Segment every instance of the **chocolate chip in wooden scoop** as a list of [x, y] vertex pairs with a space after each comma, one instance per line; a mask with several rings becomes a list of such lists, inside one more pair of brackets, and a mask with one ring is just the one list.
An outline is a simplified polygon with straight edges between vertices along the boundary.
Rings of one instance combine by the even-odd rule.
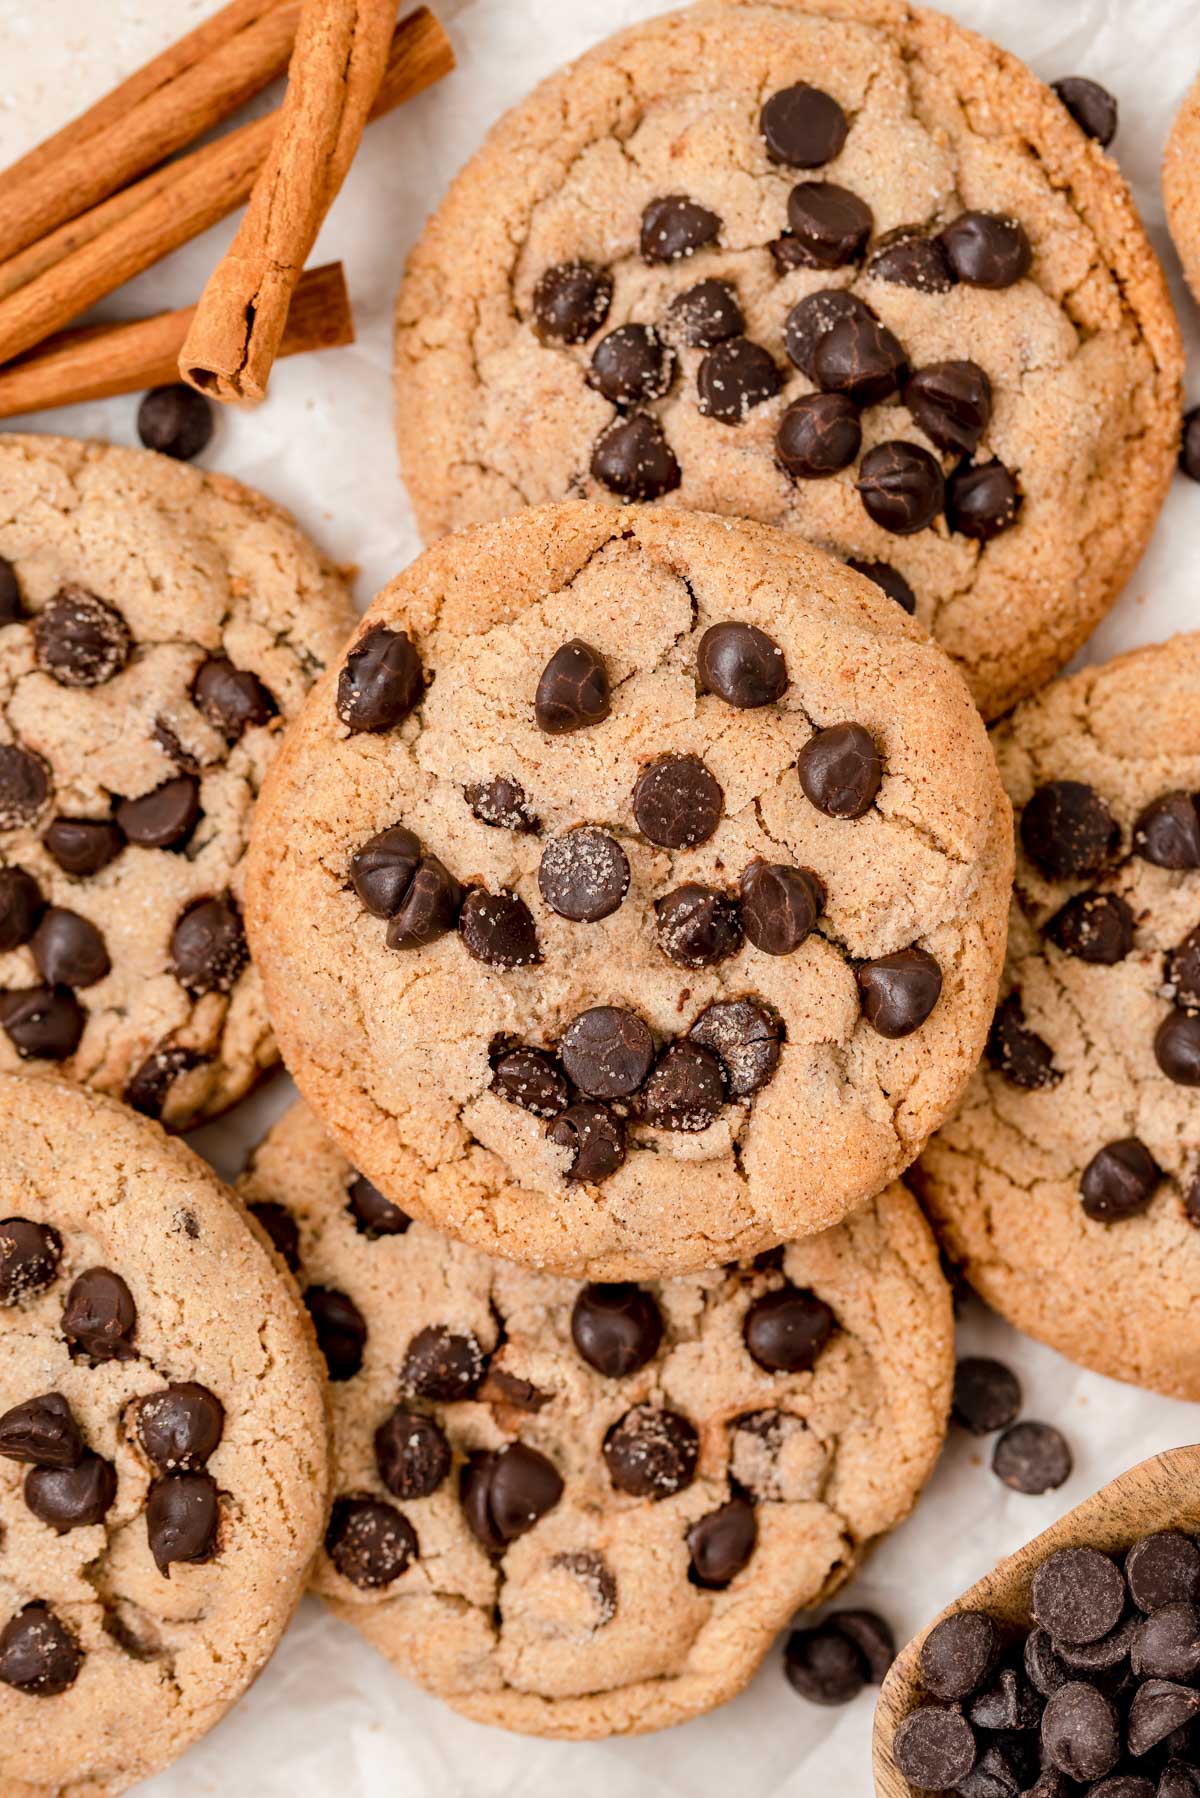
[[1127, 1721], [1127, 1747], [1135, 1758], [1144, 1755], [1178, 1730], [1185, 1728], [1200, 1712], [1200, 1692], [1174, 1681], [1162, 1679], [1150, 1679], [1143, 1683], [1134, 1694]]
[[1191, 1538], [1178, 1531], [1163, 1531], [1143, 1537], [1130, 1548], [1125, 1560], [1125, 1575], [1134, 1602], [1143, 1612], [1150, 1613], [1165, 1605], [1183, 1601], [1200, 1603], [1200, 1550]]
[[1100, 1779], [1113, 1769], [1120, 1755], [1121, 1735], [1118, 1716], [1112, 1704], [1093, 1685], [1072, 1680], [1048, 1700], [1042, 1721], [1041, 1738], [1044, 1758], [1071, 1779], [1086, 1781]]
[[1001, 1640], [997, 1625], [988, 1614], [980, 1612], [956, 1612], [934, 1626], [923, 1643], [919, 1659], [920, 1677], [925, 1688], [937, 1698], [949, 1701], [962, 1699], [979, 1690], [990, 1677], [1000, 1656]]
[[956, 1708], [938, 1705], [925, 1705], [912, 1712], [897, 1728], [893, 1743], [893, 1756], [900, 1771], [911, 1784], [923, 1790], [944, 1792], [955, 1787], [971, 1772], [976, 1760], [976, 1740], [970, 1725]]
[[1200, 1611], [1193, 1602], [1180, 1601], [1163, 1605], [1136, 1623], [1130, 1653], [1133, 1673], [1139, 1678], [1152, 1677], [1193, 1683], [1200, 1670]]
[[1126, 1591], [1123, 1575], [1110, 1557], [1091, 1547], [1074, 1547], [1055, 1551], [1040, 1564], [1032, 1581], [1031, 1602], [1034, 1619], [1057, 1641], [1075, 1644], [1095, 1642], [1115, 1628], [1125, 1609]]

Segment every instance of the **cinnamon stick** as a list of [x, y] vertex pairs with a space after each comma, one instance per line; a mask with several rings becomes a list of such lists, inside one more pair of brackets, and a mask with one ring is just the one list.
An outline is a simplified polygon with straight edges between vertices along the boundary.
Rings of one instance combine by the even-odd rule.
[[234, 242], [206, 286], [179, 362], [184, 380], [223, 401], [259, 402], [264, 396], [285, 323], [292, 292], [327, 211], [345, 178], [384, 75], [397, 0], [305, 0], [289, 71], [288, 86], [271, 152], [255, 186]]
[[[0, 419], [142, 390], [177, 380], [178, 357], [196, 310], [195, 306], [149, 318], [112, 325], [94, 325], [59, 334], [28, 356], [0, 369]], [[278, 352], [283, 357], [353, 343], [354, 327], [342, 264], [334, 263], [305, 272], [295, 287]]]

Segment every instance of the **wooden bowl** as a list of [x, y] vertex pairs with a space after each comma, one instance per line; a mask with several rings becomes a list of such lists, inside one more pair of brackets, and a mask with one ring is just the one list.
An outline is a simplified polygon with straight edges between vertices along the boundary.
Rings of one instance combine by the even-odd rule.
[[1119, 1555], [1141, 1537], [1167, 1528], [1200, 1533], [1200, 1446], [1187, 1446], [1165, 1452], [1131, 1469], [1090, 1497], [1039, 1536], [1007, 1558], [939, 1614], [900, 1651], [882, 1686], [876, 1712], [873, 1742], [874, 1775], [877, 1798], [913, 1798], [913, 1789], [894, 1764], [892, 1746], [896, 1729], [921, 1698], [917, 1661], [925, 1638], [938, 1621], [959, 1610], [984, 1611], [1015, 1627], [1031, 1627], [1031, 1584], [1037, 1568], [1056, 1549], [1089, 1545]]

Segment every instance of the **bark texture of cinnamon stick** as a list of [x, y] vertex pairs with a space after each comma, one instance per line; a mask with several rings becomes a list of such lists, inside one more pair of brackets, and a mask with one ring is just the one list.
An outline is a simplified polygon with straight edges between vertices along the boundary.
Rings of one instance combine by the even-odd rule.
[[206, 286], [181, 356], [180, 374], [200, 390], [226, 402], [256, 403], [263, 399], [288, 312], [291, 294], [325, 215], [346, 174], [384, 76], [395, 18], [396, 0], [305, 0], [275, 138], [235, 240]]

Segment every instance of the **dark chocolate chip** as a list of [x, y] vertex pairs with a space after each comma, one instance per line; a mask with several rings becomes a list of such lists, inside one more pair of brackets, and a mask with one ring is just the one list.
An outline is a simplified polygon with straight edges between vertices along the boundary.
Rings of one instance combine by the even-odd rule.
[[948, 1701], [963, 1699], [979, 1690], [989, 1679], [999, 1659], [1001, 1644], [999, 1629], [991, 1616], [981, 1612], [955, 1612], [931, 1628], [922, 1646], [919, 1658], [919, 1672], [924, 1687], [937, 1698]]
[[[971, 1772], [954, 1788], [959, 1798], [1011, 1798], [1025, 1789], [1026, 1776], [1032, 1779], [1038, 1772], [1038, 1752], [1025, 1737], [1009, 1731], [1005, 1736], [984, 1745]], [[1034, 1787], [1034, 1798], [1043, 1798], [1044, 1788]], [[1065, 1798], [1065, 1793], [1055, 1788], [1055, 1798]], [[1057, 1780], [1062, 1777], [1053, 1772], [1052, 1777]]]
[[179, 1473], [158, 1478], [151, 1485], [146, 1505], [146, 1518], [149, 1546], [160, 1572], [169, 1579], [172, 1564], [206, 1562], [216, 1553], [219, 1519], [219, 1502], [216, 1484], [210, 1475], [201, 1471]]
[[95, 1363], [136, 1358], [137, 1352], [133, 1344], [137, 1323], [136, 1306], [129, 1288], [121, 1276], [104, 1267], [94, 1267], [79, 1274], [68, 1292], [62, 1318], [62, 1330], [69, 1343]]
[[690, 754], [665, 754], [645, 765], [633, 789], [633, 811], [641, 833], [656, 846], [674, 849], [693, 847], [708, 840], [717, 828], [723, 808], [724, 792], [701, 758]]
[[988, 1037], [986, 1052], [989, 1064], [1013, 1084], [1027, 1091], [1056, 1085], [1062, 1075], [1053, 1067], [1053, 1052], [1042, 1038], [1025, 1027], [1023, 1006], [1018, 991], [1006, 996], [998, 1008]]
[[248, 963], [249, 953], [239, 909], [230, 895], [195, 901], [187, 907], [176, 923], [171, 940], [171, 958], [175, 976], [187, 990], [198, 996], [212, 992], [229, 993]]
[[950, 529], [977, 541], [986, 542], [1010, 528], [1014, 524], [1022, 502], [1022, 496], [1012, 475], [1004, 465], [994, 458], [982, 464], [962, 463], [947, 478], [945, 489], [945, 512]]
[[879, 1034], [888, 1039], [897, 1039], [909, 1035], [925, 1022], [937, 1003], [943, 984], [940, 965], [927, 950], [914, 946], [863, 964], [856, 970], [864, 1018]]
[[0, 993], [0, 1023], [21, 1058], [63, 1061], [73, 1055], [83, 1034], [85, 1014], [70, 990], [40, 986]]
[[36, 880], [24, 867], [14, 865], [0, 868], [0, 954], [8, 953], [28, 942], [33, 934], [44, 908], [44, 901]]
[[482, 823], [493, 828], [505, 828], [516, 832], [537, 834], [541, 827], [540, 820], [530, 809], [525, 791], [517, 781], [508, 777], [497, 777], [485, 782], [470, 783], [464, 787], [464, 796], [474, 816]]
[[630, 1410], [608, 1431], [602, 1450], [613, 1486], [635, 1497], [662, 1500], [689, 1486], [694, 1479], [699, 1453], [699, 1437], [691, 1421], [676, 1411], [643, 1403]]
[[698, 407], [702, 415], [733, 425], [742, 424], [750, 410], [774, 397], [781, 389], [784, 377], [768, 350], [743, 335], [721, 341], [706, 353], [697, 372]]
[[1200, 481], [1200, 407], [1195, 407], [1184, 415], [1178, 462], [1181, 470], [1189, 479]]
[[1013, 1668], [1002, 1668], [971, 1700], [965, 1709], [969, 1720], [976, 1728], [991, 1731], [1002, 1731], [1036, 1729], [1040, 1723], [1043, 1706], [1036, 1691]]
[[1066, 953], [1085, 962], [1109, 966], [1117, 964], [1129, 954], [1133, 940], [1134, 920], [1131, 908], [1120, 895], [1088, 891], [1075, 896], [1043, 926], [1047, 937]]
[[993, 1471], [1012, 1490], [1031, 1495], [1038, 1495], [1061, 1486], [1071, 1474], [1073, 1464], [1070, 1451], [1061, 1433], [1052, 1426], [1030, 1420], [1016, 1423], [1002, 1434], [995, 1447], [992, 1463]]
[[590, 467], [593, 478], [609, 490], [630, 501], [652, 501], [677, 488], [682, 480], [679, 464], [657, 419], [646, 413], [635, 413], [629, 417], [616, 419], [598, 437], [594, 446]]
[[873, 582], [909, 615], [916, 614], [916, 595], [905, 577], [890, 564], [885, 562], [871, 561], [851, 557], [847, 565]]
[[893, 1633], [888, 1624], [876, 1612], [860, 1609], [850, 1609], [830, 1614], [825, 1618], [823, 1627], [848, 1639], [858, 1651], [866, 1668], [870, 1683], [881, 1684], [895, 1658], [896, 1651]]
[[1200, 927], [1189, 933], [1167, 957], [1164, 972], [1174, 1003], [1190, 1009], [1200, 1009]]
[[27, 1475], [24, 1484], [25, 1503], [34, 1516], [61, 1534], [74, 1529], [100, 1523], [115, 1501], [117, 1482], [112, 1462], [86, 1451], [75, 1465], [64, 1467], [33, 1467]]
[[36, 965], [44, 980], [53, 987], [86, 988], [105, 978], [111, 970], [111, 962], [102, 934], [91, 921], [66, 908], [52, 906], [44, 914], [33, 937], [31, 948]]
[[729, 1097], [735, 1099], [748, 1098], [770, 1081], [778, 1065], [781, 1051], [779, 1026], [772, 1015], [752, 1000], [716, 1001], [701, 1012], [689, 1029], [688, 1037], [715, 1055], [723, 1070]]
[[772, 93], [761, 109], [759, 123], [769, 159], [774, 163], [797, 168], [816, 168], [840, 155], [848, 130], [848, 122], [841, 106], [830, 94], [805, 83], [798, 83]]
[[179, 1382], [144, 1397], [137, 1406], [137, 1432], [144, 1450], [161, 1473], [202, 1468], [222, 1440], [225, 1412], [220, 1400], [207, 1387], [195, 1382]]
[[737, 952], [741, 944], [742, 933], [738, 904], [722, 892], [697, 883], [685, 883], [655, 902], [657, 940], [664, 954], [678, 966], [694, 969], [715, 965]]
[[1006, 1428], [1017, 1420], [1022, 1402], [1021, 1387], [1016, 1375], [1004, 1363], [985, 1357], [962, 1357], [957, 1362], [954, 1375], [952, 1409], [954, 1420], [975, 1435], [986, 1435]]
[[196, 1051], [176, 1044], [164, 1043], [151, 1052], [130, 1077], [122, 1095], [125, 1103], [142, 1115], [161, 1120], [172, 1085], [179, 1077], [204, 1065], [205, 1058]]
[[944, 228], [940, 236], [954, 274], [961, 281], [984, 288], [1001, 289], [1011, 286], [1028, 272], [1032, 261], [1032, 249], [1022, 225], [1012, 217], [986, 211], [974, 210], [963, 213]]
[[653, 1296], [643, 1288], [630, 1283], [591, 1284], [580, 1289], [571, 1312], [571, 1334], [576, 1349], [587, 1364], [610, 1379], [624, 1378], [647, 1364], [657, 1352], [663, 1333], [662, 1315]]
[[33, 1601], [11, 1617], [0, 1633], [0, 1681], [26, 1694], [42, 1697], [59, 1696], [73, 1685], [81, 1668], [84, 1656], [75, 1637], [45, 1602]]
[[190, 461], [203, 450], [211, 438], [214, 422], [212, 407], [203, 394], [182, 382], [153, 387], [141, 400], [137, 415], [137, 429], [140, 440], [146, 448], [179, 460]]
[[64, 686], [91, 688], [108, 682], [125, 667], [132, 650], [132, 641], [125, 621], [110, 604], [78, 586], [63, 587], [34, 619], [33, 632], [37, 665]]
[[450, 1472], [452, 1453], [447, 1437], [435, 1418], [397, 1406], [376, 1430], [374, 1440], [375, 1457], [380, 1476], [388, 1490], [401, 1499], [413, 1500], [430, 1496], [439, 1489]]
[[743, 1321], [743, 1337], [750, 1356], [759, 1366], [773, 1373], [800, 1373], [810, 1371], [832, 1336], [835, 1328], [835, 1318], [830, 1308], [811, 1291], [788, 1284], [759, 1296], [750, 1306]]
[[463, 901], [464, 888], [436, 856], [427, 854], [422, 857], [397, 911], [390, 919], [385, 935], [387, 948], [402, 951], [423, 948], [455, 928]]
[[971, 1772], [976, 1760], [976, 1741], [970, 1725], [957, 1709], [938, 1705], [924, 1705], [903, 1719], [895, 1733], [892, 1750], [897, 1767], [912, 1785], [928, 1790], [944, 1791], [957, 1786]]
[[757, 1541], [757, 1522], [754, 1507], [745, 1498], [735, 1496], [717, 1509], [703, 1516], [688, 1529], [686, 1537], [691, 1562], [689, 1576], [692, 1582], [703, 1589], [718, 1590], [728, 1587], [751, 1560]]
[[1089, 1161], [1080, 1179], [1083, 1210], [1088, 1217], [1099, 1222], [1113, 1222], [1136, 1215], [1148, 1206], [1162, 1177], [1162, 1172], [1143, 1143], [1136, 1136], [1115, 1141], [1101, 1148]]
[[1127, 1721], [1127, 1744], [1130, 1754], [1137, 1758], [1147, 1753], [1174, 1732], [1189, 1725], [1200, 1710], [1200, 1693], [1180, 1683], [1164, 1679], [1150, 1679], [1143, 1683], [1134, 1694]]
[[195, 776], [184, 774], [170, 780], [138, 799], [122, 799], [116, 807], [116, 822], [128, 841], [142, 847], [168, 849], [179, 846], [190, 836], [200, 816], [199, 783]]
[[20, 587], [14, 567], [8, 559], [0, 556], [0, 627], [18, 620], [24, 615]]
[[653, 1062], [654, 1046], [652, 1034], [642, 1019], [628, 1009], [598, 1005], [579, 1014], [566, 1026], [560, 1045], [560, 1057], [567, 1074], [581, 1092], [592, 1098], [609, 1099], [628, 1097], [642, 1086]]
[[248, 1208], [266, 1233], [276, 1251], [293, 1274], [298, 1271], [300, 1263], [300, 1233], [295, 1219], [285, 1206], [275, 1201], [264, 1200], [251, 1203]]
[[610, 309], [613, 289], [612, 277], [608, 272], [585, 262], [567, 262], [550, 267], [539, 277], [533, 293], [534, 329], [542, 342], [582, 343], [605, 323]]
[[344, 1382], [354, 1377], [360, 1370], [368, 1334], [367, 1322], [356, 1304], [345, 1292], [316, 1284], [307, 1288], [302, 1296], [315, 1328], [318, 1344], [325, 1359], [331, 1381]]
[[740, 622], [725, 622], [708, 627], [701, 638], [697, 654], [697, 672], [702, 691], [715, 694], [736, 709], [752, 709], [772, 704], [780, 699], [789, 684], [783, 652], [775, 641], [756, 626]]
[[1091, 786], [1071, 779], [1046, 783], [1036, 790], [1024, 808], [1019, 826], [1022, 843], [1031, 860], [1051, 879], [1072, 879], [1098, 872], [1114, 855], [1120, 843], [1120, 828], [1105, 803]]
[[61, 1393], [53, 1392], [12, 1406], [0, 1418], [0, 1456], [18, 1462], [46, 1468], [64, 1468], [76, 1465], [83, 1454], [82, 1438], [68, 1402]]
[[721, 220], [716, 214], [684, 195], [672, 194], [652, 200], [643, 212], [640, 235], [640, 254], [648, 264], [666, 263], [692, 254], [697, 250], [715, 242], [721, 229]]
[[987, 373], [974, 362], [967, 360], [950, 360], [927, 365], [915, 371], [904, 386], [903, 402], [918, 426], [939, 448], [971, 454], [988, 427], [992, 413], [992, 389]]
[[823, 391], [842, 394], [861, 407], [877, 404], [895, 393], [907, 375], [907, 359], [903, 346], [891, 331], [873, 316], [857, 311], [838, 322], [817, 338], [812, 357], [815, 381]]
[[553, 1393], [539, 1388], [531, 1381], [503, 1367], [492, 1365], [478, 1395], [481, 1400], [490, 1404], [537, 1414], [554, 1397]]
[[402, 722], [420, 702], [426, 685], [424, 672], [417, 649], [405, 630], [394, 631], [381, 624], [372, 627], [348, 654], [339, 674], [336, 705], [338, 714], [352, 733], [387, 731]]
[[674, 379], [676, 360], [674, 350], [652, 325], [628, 323], [614, 329], [601, 339], [594, 350], [588, 375], [588, 384], [616, 406], [655, 400], [667, 393]]
[[580, 1102], [570, 1106], [555, 1119], [548, 1131], [549, 1139], [557, 1146], [570, 1152], [571, 1160], [564, 1176], [569, 1182], [595, 1184], [608, 1177], [623, 1164], [625, 1157], [625, 1136], [622, 1121], [603, 1104]]
[[787, 407], [780, 420], [775, 439], [776, 455], [783, 469], [794, 479], [824, 479], [850, 465], [860, 452], [862, 435], [861, 422], [856, 405], [843, 394], [815, 393], [802, 396]]
[[473, 888], [467, 894], [458, 917], [459, 935], [469, 955], [475, 960], [487, 966], [508, 969], [536, 965], [541, 959], [534, 919], [523, 899], [506, 889], [492, 895], [482, 888]]
[[1200, 1086], [1200, 1013], [1173, 1010], [1163, 1021], [1155, 1035], [1154, 1052], [1158, 1066], [1168, 1079], [1175, 1083], [1191, 1087]]
[[548, 906], [559, 915], [575, 922], [598, 922], [618, 910], [629, 888], [630, 872], [627, 856], [615, 838], [594, 826], [579, 826], [548, 842], [541, 856], [538, 874], [539, 889]]
[[66, 874], [81, 878], [89, 877], [101, 871], [117, 857], [125, 846], [124, 836], [114, 821], [58, 817], [48, 826], [43, 839], [46, 849]]
[[1096, 1641], [1085, 1644], [1071, 1644], [1059, 1641], [1054, 1644], [1056, 1652], [1063, 1665], [1073, 1674], [1095, 1674], [1110, 1673], [1125, 1667], [1129, 1660], [1138, 1626], [1138, 1619], [1135, 1615], [1124, 1618], [1107, 1634]]
[[1041, 1739], [1044, 1757], [1068, 1777], [1079, 1780], [1095, 1780], [1110, 1772], [1118, 1760], [1121, 1745], [1119, 1721], [1113, 1706], [1094, 1686], [1073, 1680], [1063, 1687], [1048, 1700], [1042, 1723]]
[[863, 253], [873, 225], [872, 211], [857, 195], [834, 183], [807, 181], [797, 184], [791, 191], [788, 202], [788, 221], [792, 244], [802, 259], [801, 266], [829, 269], [843, 266], [858, 259]]
[[1052, 83], [1052, 88], [1086, 136], [1106, 147], [1116, 134], [1118, 123], [1118, 105], [1114, 96], [1098, 83], [1086, 77], [1068, 76]]
[[419, 1548], [415, 1532], [405, 1516], [391, 1503], [365, 1497], [354, 1497], [335, 1500], [325, 1539], [326, 1551], [338, 1572], [353, 1585], [362, 1590], [378, 1589], [389, 1585], [402, 1575], [418, 1556]]
[[874, 801], [882, 781], [883, 765], [875, 740], [864, 727], [856, 723], [843, 723], [819, 730], [800, 750], [797, 766], [801, 786], [810, 802], [827, 815], [841, 819], [852, 819], [864, 815]]
[[401, 1371], [401, 1390], [406, 1393], [438, 1402], [453, 1402], [473, 1397], [482, 1381], [487, 1367], [487, 1357], [474, 1335], [454, 1333], [442, 1326], [426, 1326], [414, 1335], [409, 1344]]
[[944, 245], [938, 236], [927, 234], [921, 226], [904, 225], [880, 236], [867, 265], [867, 274], [876, 279], [929, 294], [947, 293], [954, 285], [956, 278]]
[[724, 1077], [718, 1059], [695, 1041], [681, 1040], [668, 1044], [645, 1085], [641, 1100], [642, 1116], [652, 1126], [676, 1132], [695, 1133], [710, 1127], [724, 1102]]
[[597, 725], [610, 715], [610, 680], [605, 662], [599, 651], [577, 637], [563, 644], [548, 661], [538, 681], [535, 696], [535, 717], [539, 728], [548, 735], [561, 735]]
[[461, 1502], [465, 1519], [471, 1531], [490, 1553], [501, 1554], [507, 1546], [529, 1531], [560, 1500], [564, 1487], [562, 1478], [548, 1458], [519, 1440], [499, 1450], [472, 1453], [462, 1473]]
[[41, 757], [15, 744], [0, 744], [0, 830], [15, 829], [35, 823], [49, 798], [51, 787], [48, 769]]
[[12, 1306], [41, 1291], [51, 1284], [57, 1275], [62, 1249], [61, 1237], [55, 1228], [18, 1216], [0, 1220], [0, 1305]]
[[799, 948], [811, 933], [824, 906], [826, 896], [823, 884], [811, 870], [782, 864], [770, 864], [760, 859], [750, 863], [741, 876], [740, 887], [742, 925], [747, 939], [759, 951], [776, 956], [790, 954]]
[[550, 1053], [519, 1046], [501, 1054], [494, 1065], [491, 1089], [507, 1100], [547, 1120], [558, 1116], [569, 1104], [569, 1089], [565, 1078]]
[[1042, 1561], [1034, 1574], [1031, 1591], [1031, 1607], [1037, 1623], [1049, 1632], [1055, 1643], [1088, 1644], [1108, 1635], [1121, 1620], [1127, 1596], [1121, 1571], [1110, 1557], [1091, 1547], [1073, 1547], [1055, 1551]]
[[265, 725], [278, 711], [271, 693], [253, 672], [236, 668], [227, 656], [207, 658], [201, 665], [192, 683], [192, 697], [199, 710], [231, 742], [236, 741], [247, 728]]
[[1132, 838], [1133, 853], [1154, 865], [1173, 870], [1200, 868], [1200, 808], [1195, 794], [1176, 790], [1159, 797], [1143, 809], [1134, 824]]
[[1070, 1673], [1056, 1650], [1049, 1633], [1040, 1627], [1035, 1627], [1026, 1637], [1023, 1653], [1023, 1663], [1026, 1674], [1034, 1687], [1045, 1699], [1070, 1682]]
[[785, 344], [789, 358], [810, 380], [815, 380], [815, 355], [821, 338], [843, 321], [874, 321], [875, 315], [863, 301], [844, 289], [825, 289], [805, 296], [789, 311], [785, 325]]
[[865, 509], [873, 521], [894, 534], [909, 535], [928, 527], [943, 507], [945, 492], [941, 467], [930, 453], [917, 444], [900, 440], [890, 440], [873, 447], [862, 459], [856, 484]]
[[365, 1176], [357, 1174], [348, 1187], [348, 1209], [360, 1234], [373, 1241], [386, 1236], [404, 1235], [408, 1230], [412, 1221], [409, 1215], [389, 1199]]
[[1150, 1785], [1148, 1793], [1101, 1794], [1101, 1798], [1196, 1798], [1200, 1791], [1200, 1771], [1181, 1760], [1172, 1759], [1165, 1765], [1156, 1788]]
[[827, 1624], [811, 1629], [794, 1630], [788, 1637], [784, 1653], [784, 1670], [789, 1683], [798, 1694], [809, 1702], [832, 1707], [851, 1702], [862, 1690], [866, 1682], [866, 1670], [858, 1649], [848, 1636]]
[[393, 918], [401, 908], [421, 860], [422, 851], [419, 839], [403, 825], [397, 824], [378, 833], [366, 842], [353, 854], [350, 864], [350, 880], [359, 900], [372, 915], [383, 918]]
[[1151, 1677], [1192, 1683], [1200, 1669], [1200, 1611], [1193, 1602], [1179, 1601], [1155, 1607], [1151, 1615], [1137, 1622], [1131, 1649], [1132, 1672], [1139, 1678]]
[[1189, 1537], [1177, 1531], [1166, 1531], [1152, 1534], [1140, 1539], [1130, 1549], [1126, 1557], [1124, 1571], [1132, 1598], [1141, 1611], [1150, 1613], [1165, 1605], [1183, 1601], [1200, 1603], [1200, 1550]]
[[690, 347], [707, 348], [743, 333], [745, 320], [734, 289], [727, 281], [709, 278], [675, 296], [667, 310], [666, 327], [668, 334]]

